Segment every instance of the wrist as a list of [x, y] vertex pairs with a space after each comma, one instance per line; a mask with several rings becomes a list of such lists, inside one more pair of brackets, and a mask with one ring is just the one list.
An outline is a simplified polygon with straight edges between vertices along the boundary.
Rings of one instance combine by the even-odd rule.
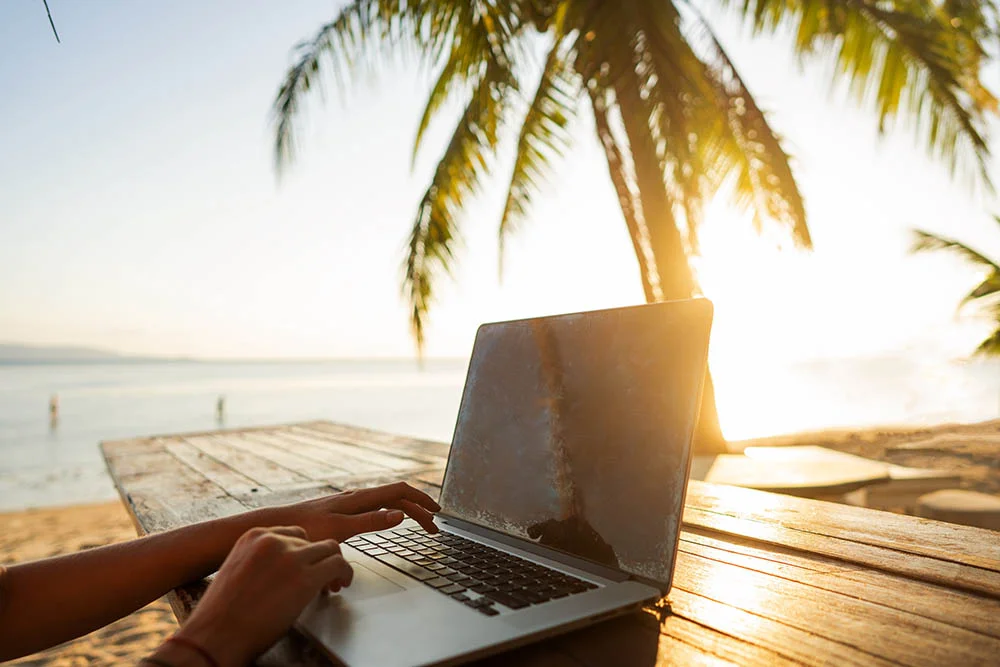
[[[174, 634], [177, 641], [164, 643], [176, 652], [186, 652], [188, 656], [195, 656], [197, 660], [188, 664], [196, 664], [205, 667], [242, 667], [248, 664], [255, 656], [246, 649], [246, 638], [237, 636], [223, 626], [195, 624], [189, 622]], [[215, 665], [210, 664], [214, 661]]]
[[219, 568], [241, 536], [249, 530], [258, 527], [269, 527], [288, 524], [280, 523], [283, 517], [275, 511], [283, 508], [272, 508], [268, 507], [253, 510], [208, 522], [204, 525], [214, 524], [210, 531], [219, 537], [213, 542], [217, 545], [213, 558], [213, 572]]
[[256, 527], [267, 528], [283, 526], [297, 526], [306, 530], [310, 540], [316, 540], [321, 536], [313, 535], [311, 528], [315, 527], [308, 525], [307, 515], [294, 505], [282, 505], [262, 508], [248, 512], [244, 516], [247, 522], [243, 527], [243, 531]]
[[140, 660], [139, 667], [152, 667], [164, 664], [174, 667], [209, 667], [208, 663], [199, 655], [182, 646], [177, 645], [168, 641], [163, 644], [147, 658]]

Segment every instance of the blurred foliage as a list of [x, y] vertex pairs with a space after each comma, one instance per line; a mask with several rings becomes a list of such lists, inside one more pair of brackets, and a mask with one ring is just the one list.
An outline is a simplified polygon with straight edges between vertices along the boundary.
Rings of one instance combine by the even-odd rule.
[[[987, 356], [1000, 356], [1000, 262], [994, 260], [961, 242], [926, 232], [917, 230], [912, 248], [914, 252], [943, 250], [958, 255], [985, 274], [981, 282], [968, 293], [960, 302], [960, 308], [970, 305], [979, 312], [991, 318], [996, 324], [994, 331], [985, 338], [976, 349], [976, 354]], [[1000, 217], [994, 216], [994, 220], [1000, 225]]]

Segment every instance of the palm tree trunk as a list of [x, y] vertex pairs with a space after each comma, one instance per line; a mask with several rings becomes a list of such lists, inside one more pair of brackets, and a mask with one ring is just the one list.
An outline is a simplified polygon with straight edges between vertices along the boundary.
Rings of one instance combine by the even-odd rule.
[[[648, 116], [638, 92], [625, 83], [616, 87], [624, 128], [629, 141], [642, 212], [648, 231], [650, 245], [664, 300], [689, 298], [696, 293], [696, 283], [687, 258], [681, 234], [678, 228], [657, 155], [646, 120]], [[705, 454], [727, 452], [726, 443], [721, 431], [715, 397], [714, 384], [709, 371], [706, 377], [694, 446], [695, 452]]]
[[639, 204], [635, 200], [629, 185], [622, 155], [611, 130], [607, 114], [607, 104], [599, 92], [588, 88], [598, 136], [604, 149], [610, 176], [618, 197], [619, 204], [623, 214], [637, 261], [646, 302], [651, 303], [657, 300], [658, 278], [651, 270], [651, 252], [644, 240], [649, 238], [644, 229], [644, 223], [639, 221], [636, 214], [636, 208]]

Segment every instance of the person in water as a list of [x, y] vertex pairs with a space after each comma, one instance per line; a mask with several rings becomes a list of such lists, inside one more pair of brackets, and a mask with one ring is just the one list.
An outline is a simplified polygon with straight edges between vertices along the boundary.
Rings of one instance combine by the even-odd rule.
[[0, 662], [27, 655], [89, 633], [133, 612], [182, 585], [197, 581], [218, 570], [201, 601], [181, 628], [153, 653], [139, 661], [145, 667], [234, 667], [248, 664], [283, 636], [308, 603], [324, 590], [335, 592], [351, 584], [353, 573], [338, 544], [356, 534], [392, 528], [408, 515], [429, 532], [438, 532], [432, 517], [441, 507], [424, 493], [402, 482], [373, 488], [341, 493], [285, 506], [269, 507], [195, 524], [117, 544], [41, 560], [0, 567]]

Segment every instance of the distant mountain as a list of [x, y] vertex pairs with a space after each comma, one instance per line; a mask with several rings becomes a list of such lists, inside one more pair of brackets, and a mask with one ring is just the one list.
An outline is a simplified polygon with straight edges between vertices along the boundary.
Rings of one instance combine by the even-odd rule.
[[70, 346], [36, 346], [20, 344], [0, 344], [0, 363], [25, 362], [85, 361], [122, 360], [122, 355], [109, 351], [91, 348]]

